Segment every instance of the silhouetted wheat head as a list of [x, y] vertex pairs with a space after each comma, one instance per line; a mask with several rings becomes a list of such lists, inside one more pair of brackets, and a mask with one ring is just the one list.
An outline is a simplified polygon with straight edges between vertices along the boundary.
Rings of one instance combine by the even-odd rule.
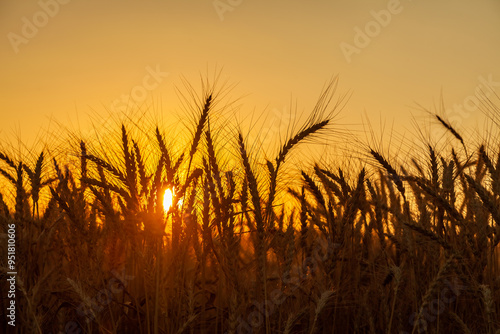
[[[187, 104], [194, 118], [189, 138], [181, 140], [158, 125], [138, 130], [133, 123], [121, 125], [113, 140], [78, 139], [70, 163], [47, 150], [36, 152], [30, 162], [0, 151], [0, 222], [4, 235], [9, 223], [16, 226], [18, 329], [20, 333], [59, 333], [73, 329], [83, 333], [353, 333], [448, 332], [494, 333], [500, 329], [499, 317], [500, 156], [498, 143], [478, 145], [476, 151], [441, 115], [436, 118], [464, 149], [458, 153], [452, 146], [446, 152], [424, 142], [422, 155], [403, 157], [408, 166], [370, 147], [363, 155], [370, 159], [346, 163], [311, 162], [296, 168], [296, 174], [283, 172], [291, 154], [306, 161], [308, 154], [298, 148], [302, 143], [332, 135], [336, 124], [335, 114], [344, 102], [331, 103], [337, 80], [331, 81], [305, 124], [282, 140], [274, 158], [262, 157], [242, 131], [234, 131], [231, 137], [214, 127], [223, 94], [205, 81], [200, 99], [190, 89], [187, 95], [193, 102]], [[1, 291], [6, 291], [7, 256], [1, 255]], [[1, 312], [2, 331], [7, 328], [5, 306]]]

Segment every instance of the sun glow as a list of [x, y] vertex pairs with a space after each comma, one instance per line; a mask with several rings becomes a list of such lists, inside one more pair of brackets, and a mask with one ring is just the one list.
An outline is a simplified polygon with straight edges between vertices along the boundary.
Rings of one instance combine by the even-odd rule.
[[[166, 214], [170, 209], [174, 203], [175, 189], [175, 188], [169, 189], [171, 188], [167, 188], [164, 193], [163, 204], [164, 210]], [[176, 203], [178, 205], [182, 204], [182, 199], [178, 199]]]
[[172, 189], [168, 188], [165, 190], [163, 202], [164, 210], [166, 212], [168, 212], [173, 203], [173, 193]]

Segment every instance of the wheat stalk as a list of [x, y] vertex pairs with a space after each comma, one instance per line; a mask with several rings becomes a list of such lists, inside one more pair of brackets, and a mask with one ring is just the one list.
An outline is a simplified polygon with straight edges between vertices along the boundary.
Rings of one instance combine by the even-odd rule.
[[317, 328], [317, 324], [319, 317], [328, 304], [328, 303], [335, 293], [331, 290], [327, 290], [322, 293], [319, 299], [315, 310], [315, 314], [312, 326], [311, 327], [310, 334], [314, 334], [316, 332]]
[[391, 176], [391, 180], [395, 183], [397, 188], [404, 198], [405, 198], [405, 189], [401, 180], [401, 178], [396, 171], [383, 157], [383, 156], [378, 153], [372, 149], [371, 148], [370, 152], [373, 157], [380, 163]]
[[414, 321], [415, 325], [413, 329], [412, 334], [417, 330], [420, 322], [420, 319], [423, 315], [424, 310], [427, 308], [435, 292], [439, 287], [446, 274], [454, 268], [455, 255], [452, 255], [446, 260], [440, 268], [434, 280], [430, 283], [428, 288], [422, 300], [422, 305], [421, 303], [420, 309]]
[[465, 150], [465, 152], [467, 152], [465, 144], [463, 139], [459, 133], [448, 123], [442, 119], [439, 115], [436, 114], [435, 116], [440, 123], [448, 130], [449, 130], [456, 139], [460, 141]]

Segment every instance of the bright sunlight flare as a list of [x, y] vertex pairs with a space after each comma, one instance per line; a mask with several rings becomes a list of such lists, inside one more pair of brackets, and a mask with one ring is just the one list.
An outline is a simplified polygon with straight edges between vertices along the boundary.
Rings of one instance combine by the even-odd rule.
[[173, 202], [173, 193], [172, 189], [168, 188], [165, 190], [163, 202], [164, 210], [166, 212], [168, 212]]
[[[173, 204], [174, 200], [175, 192], [175, 188], [169, 189], [171, 188], [167, 188], [164, 193], [164, 195], [163, 204], [165, 213], [167, 213]], [[177, 200], [177, 204], [182, 204], [182, 199]]]

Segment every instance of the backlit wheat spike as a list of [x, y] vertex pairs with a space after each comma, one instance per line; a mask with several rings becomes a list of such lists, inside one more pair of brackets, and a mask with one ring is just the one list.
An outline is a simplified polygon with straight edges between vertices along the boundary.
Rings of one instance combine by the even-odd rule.
[[133, 141], [134, 152], [135, 154], [137, 164], [137, 168], [139, 177], [139, 183], [141, 187], [140, 194], [141, 196], [145, 194], [146, 194], [148, 185], [149, 183], [149, 177], [146, 172], [146, 168], [144, 162], [141, 151], [136, 141]]
[[203, 172], [204, 171], [200, 168], [196, 168], [188, 175], [187, 179], [183, 185], [178, 191], [177, 196], [179, 200], [179, 198], [183, 198], [186, 196], [184, 196], [188, 188], [194, 183], [195, 183], [198, 178], [202, 176]]
[[30, 175], [29, 173], [32, 188], [31, 195], [32, 193], [33, 207], [33, 211], [32, 215], [34, 218], [35, 214], [35, 210], [39, 216], [39, 206], [38, 208], [39, 195], [41, 187], [41, 180], [42, 166], [44, 158], [44, 155], [43, 150], [37, 160], [36, 165], [34, 170]]
[[88, 185], [96, 186], [101, 188], [104, 189], [110, 190], [117, 193], [124, 197], [127, 201], [130, 197], [129, 193], [125, 190], [119, 187], [111, 185], [112, 184], [102, 182], [94, 179], [88, 178], [84, 178], [83, 177], [82, 182]]
[[420, 177], [425, 177], [424, 174], [423, 170], [419, 163], [418, 162], [415, 158], [411, 158], [411, 161], [414, 167], [416, 168], [420, 175]]
[[284, 264], [284, 268], [283, 273], [290, 273], [291, 268], [292, 264], [295, 254], [295, 236], [294, 234], [295, 230], [293, 225], [294, 223], [294, 213], [292, 212], [289, 217], [289, 221], [285, 234], [286, 250]]
[[471, 332], [467, 325], [464, 322], [452, 309], [451, 311], [450, 309], [449, 314], [453, 320], [457, 323], [464, 334], [471, 334]]
[[16, 165], [12, 159], [7, 155], [1, 152], [0, 153], [0, 160], [2, 160], [8, 164], [12, 169], [16, 169]]
[[231, 171], [226, 171], [225, 174], [225, 178], [227, 183], [228, 193], [227, 198], [230, 200], [234, 199], [234, 197], [236, 189], [236, 183], [234, 179], [234, 173]]
[[326, 175], [317, 165], [314, 168], [315, 173], [320, 179], [323, 186], [326, 190], [328, 194], [329, 202], [331, 203], [335, 203], [336, 201], [333, 195], [334, 195], [340, 200], [341, 200], [343, 196], [342, 192], [338, 186], [329, 178]]
[[133, 168], [130, 154], [129, 143], [128, 135], [124, 125], [122, 124], [121, 130], [122, 136], [122, 147], [125, 164], [127, 178], [131, 177], [131, 169]]
[[133, 211], [135, 211], [137, 207], [137, 197], [138, 193], [137, 188], [137, 168], [136, 157], [133, 150], [130, 147], [129, 141], [129, 137], [126, 130], [124, 125], [122, 125], [122, 147], [124, 156], [125, 166], [126, 185], [128, 189], [130, 195], [128, 203], [129, 207]]
[[161, 185], [162, 177], [164, 166], [164, 160], [163, 155], [159, 157], [153, 177], [152, 182], [150, 186], [148, 198], [147, 203], [148, 201], [148, 212], [152, 213], [156, 203], [156, 210], [160, 211], [157, 204], [161, 202]]
[[460, 141], [465, 150], [465, 152], [467, 152], [465, 144], [463, 139], [460, 135], [450, 124], [443, 120], [440, 116], [436, 114], [435, 116], [440, 123], [448, 130], [449, 130], [452, 135], [458, 140]]
[[475, 180], [469, 175], [465, 174], [466, 179], [476, 192], [479, 196], [485, 207], [491, 214], [494, 220], [499, 227], [500, 225], [500, 212], [497, 205], [495, 204], [495, 200], [491, 193], [483, 187], [480, 183]]
[[452, 245], [451, 245], [444, 240], [436, 234], [433, 232], [415, 224], [408, 222], [404, 222], [404, 224], [413, 230], [435, 242], [442, 246], [443, 248], [452, 252], [456, 252]]
[[23, 186], [23, 166], [22, 162], [19, 162], [17, 169], [16, 181], [15, 186], [16, 184], [16, 192], [15, 213], [15, 217], [16, 221], [19, 221], [24, 217], [23, 210], [24, 205], [25, 201], [25, 190]]
[[293, 330], [294, 327], [296, 322], [304, 315], [305, 311], [303, 310], [299, 311], [301, 312], [295, 313], [290, 313], [286, 321], [284, 332], [284, 334], [289, 334], [294, 333]]
[[163, 136], [162, 136], [158, 127], [156, 127], [155, 131], [155, 135], [159, 145], [161, 153], [166, 165], [167, 165], [169, 169], [171, 165], [171, 160], [170, 155], [164, 141]]
[[301, 192], [301, 194], [299, 198], [300, 200], [300, 245], [306, 257], [308, 256], [307, 238], [309, 227], [308, 229], [307, 212], [308, 212], [307, 207], [305, 196], [304, 187], [302, 187]]
[[492, 162], [486, 152], [485, 149], [484, 145], [481, 145], [479, 149], [479, 157], [483, 160], [491, 175], [494, 175], [496, 172], [496, 168], [494, 167]]
[[96, 315], [94, 312], [94, 308], [92, 304], [91, 297], [88, 296], [83, 290], [82, 286], [70, 278], [67, 278], [67, 281], [80, 298], [80, 300], [84, 303], [85, 311], [91, 312], [88, 316], [92, 319], [96, 319]]
[[448, 164], [446, 164], [446, 162], [444, 158], [442, 160], [443, 167], [444, 165], [443, 175], [442, 180], [443, 178], [443, 186], [442, 184], [444, 194], [448, 197], [450, 202], [452, 205], [454, 204], [456, 199], [455, 194], [454, 173], [454, 169], [455, 165], [453, 160], [450, 160]]
[[386, 244], [384, 233], [384, 228], [382, 220], [383, 219], [382, 215], [381, 200], [375, 189], [369, 179], [366, 180], [367, 187], [370, 193], [371, 197], [374, 202], [375, 208], [375, 220], [377, 232], [381, 246], [382, 250], [386, 249], [385, 248], [385, 242]]
[[500, 195], [500, 151], [497, 156], [497, 162], [496, 160], [495, 170], [496, 172], [494, 176], [492, 176], [493, 184], [493, 189], [495, 193], [495, 194]]
[[87, 159], [93, 162], [97, 165], [102, 167], [103, 168], [108, 171], [124, 183], [128, 182], [127, 181], [126, 177], [119, 170], [103, 160], [93, 155], [87, 155], [86, 158]]
[[258, 191], [257, 184], [254, 174], [251, 168], [242, 135], [239, 133], [238, 138], [239, 148], [245, 173], [249, 188], [252, 202], [255, 211], [254, 213], [258, 229], [262, 234], [264, 230], [262, 215], [260, 200], [260, 196]]
[[479, 154], [481, 158], [484, 162], [489, 171], [492, 182], [492, 191], [496, 194], [500, 194], [500, 153], [495, 166], [493, 161], [491, 161], [491, 160], [486, 152], [484, 145], [481, 145], [479, 149]]
[[[201, 111], [200, 117], [198, 121], [191, 146], [189, 152], [189, 160], [186, 175], [189, 175], [194, 156], [197, 150], [199, 142], [200, 142], [202, 133], [206, 123], [208, 119], [208, 115], [210, 110], [211, 104], [213, 103], [212, 98], [212, 94], [210, 94], [205, 100], [204, 104]], [[184, 197], [183, 202], [181, 210], [181, 215], [184, 210]]]
[[80, 174], [81, 178], [86, 177], [87, 177], [87, 160], [86, 155], [87, 157], [87, 151], [85, 142], [82, 139], [80, 142]]
[[185, 153], [183, 152], [178, 158], [175, 162], [172, 168], [172, 175], [175, 175], [178, 171], [180, 167], [181, 164], [184, 160]]
[[[245, 172], [246, 178], [248, 182], [252, 203], [254, 207], [254, 215], [257, 228], [257, 232], [256, 255], [259, 266], [258, 269], [258, 277], [261, 284], [259, 285], [263, 287], [264, 297], [267, 298], [266, 258], [267, 258], [266, 242], [264, 233], [265, 229], [261, 208], [260, 198], [255, 177], [250, 165], [247, 153], [241, 132], [238, 136], [238, 141], [240, 153]], [[266, 328], [268, 324], [266, 319]], [[266, 310], [267, 306], [265, 306]]]
[[396, 266], [391, 266], [391, 273], [393, 274], [394, 280], [394, 293], [392, 306], [391, 310], [391, 314], [389, 322], [389, 326], [386, 333], [390, 334], [391, 332], [392, 325], [395, 309], [397, 298], [400, 282], [401, 284], [401, 268], [400, 268]]
[[311, 327], [310, 334], [312, 334], [316, 333], [316, 329], [319, 318], [322, 312], [327, 306], [327, 305], [332, 297], [333, 297], [334, 293], [333, 291], [327, 290], [321, 294], [320, 298], [317, 303], [317, 305], [315, 310], [315, 314], [312, 326]]
[[492, 332], [495, 326], [493, 322], [494, 316], [494, 305], [492, 297], [492, 292], [490, 288], [486, 285], [482, 283], [479, 287], [479, 289], [481, 293], [481, 299], [483, 303], [488, 325], [488, 332]]
[[205, 131], [206, 136], [208, 153], [209, 162], [211, 167], [211, 171], [215, 180], [217, 187], [218, 192], [222, 202], [223, 202], [225, 198], [225, 194], [222, 185], [222, 180], [221, 175], [217, 161], [215, 155], [215, 151], [211, 135], [210, 130]]
[[0, 174], [2, 175], [10, 181], [11, 183], [15, 185], [16, 183], [16, 179], [12, 176], [6, 171], [4, 169], [0, 168]]
[[110, 220], [116, 220], [116, 214], [113, 208], [113, 206], [112, 202], [108, 199], [110, 197], [108, 197], [103, 194], [104, 193], [99, 191], [94, 187], [90, 185], [89, 188], [102, 208], [101, 209]]
[[326, 203], [320, 190], [310, 176], [308, 175], [303, 171], [301, 171], [302, 176], [304, 179], [308, 189], [309, 189], [314, 196], [316, 200], [326, 212]]
[[248, 215], [247, 211], [248, 205], [248, 182], [245, 177], [242, 181], [243, 183], [241, 187], [240, 197], [239, 201], [241, 206], [241, 213], [239, 226], [239, 230], [242, 231], [244, 227], [244, 218]]
[[266, 223], [270, 218], [270, 216], [274, 199], [276, 195], [276, 188], [277, 178], [280, 167], [284, 162], [287, 155], [294, 147], [307, 138], [315, 134], [323, 129], [330, 123], [331, 119], [326, 119], [322, 121], [318, 122], [314, 122], [314, 117], [311, 117], [312, 124], [302, 129], [295, 135], [286, 141], [286, 143], [281, 147], [276, 160], [276, 167], [270, 162], [268, 162], [268, 168], [270, 172], [270, 183], [268, 199], [266, 209]]
[[[27, 308], [30, 316], [30, 320], [27, 321], [32, 322], [33, 322], [35, 328], [31, 329], [36, 332], [41, 334], [42, 332], [41, 328], [40, 327], [40, 321], [36, 315], [35, 310], [34, 300], [34, 296], [30, 292], [29, 294], [24, 283], [22, 282], [24, 281], [18, 274], [17, 276], [16, 283], [20, 292], [21, 292], [23, 296], [27, 303]], [[43, 284], [43, 282], [40, 283]]]
[[419, 330], [418, 326], [420, 323], [420, 319], [423, 315], [424, 310], [426, 310], [434, 295], [440, 286], [446, 274], [452, 270], [455, 266], [454, 261], [457, 259], [452, 254], [440, 268], [436, 276], [430, 284], [422, 300], [422, 304], [421, 305], [418, 313], [415, 319], [414, 325], [413, 329], [412, 334]]
[[208, 115], [212, 101], [212, 95], [210, 94], [206, 99], [200, 115], [200, 116], [195, 132], [192, 144], [189, 152], [190, 160], [191, 161], [197, 149], [199, 141], [200, 141], [203, 130], [208, 119]]
[[321, 169], [321, 172], [326, 175], [333, 180], [340, 184], [342, 190], [343, 198], [347, 198], [352, 189], [346, 181], [341, 169], [339, 168], [338, 172], [339, 174], [338, 176], [334, 174], [334, 173], [330, 171], [325, 169]]
[[451, 206], [446, 200], [427, 185], [426, 185], [424, 181], [418, 178], [414, 177], [407, 177], [406, 180], [408, 181], [412, 181], [416, 182], [421, 189], [426, 193], [435, 199], [438, 204], [442, 207], [455, 219], [462, 224], [464, 222], [464, 218], [460, 212], [458, 212], [456, 208]]
[[9, 208], [5, 202], [2, 193], [0, 193], [0, 215], [4, 216], [5, 217], [9, 217], [10, 215]]
[[434, 149], [430, 145], [428, 146], [430, 154], [431, 174], [431, 183], [432, 185], [436, 190], [439, 189], [439, 184], [438, 165], [437, 158]]
[[344, 229], [349, 224], [353, 223], [357, 210], [362, 210], [361, 206], [362, 202], [362, 196], [364, 196], [364, 191], [365, 171], [366, 170], [362, 169], [358, 176], [357, 184], [355, 189], [351, 195], [351, 197], [346, 204], [346, 208], [343, 214], [341, 224], [341, 228]]
[[330, 120], [329, 119], [322, 121], [312, 125], [304, 129], [288, 140], [285, 144], [281, 149], [276, 159], [276, 163], [278, 166], [284, 161], [286, 156], [291, 149], [301, 141], [307, 137], [325, 128], [329, 124]]
[[219, 234], [222, 234], [222, 211], [221, 204], [216, 192], [215, 184], [213, 180], [211, 168], [210, 164], [209, 164], [204, 157], [203, 160], [204, 174], [206, 175], [207, 185], [208, 192], [210, 196], [210, 199], [214, 209], [214, 213], [216, 217], [216, 221], [215, 221]]
[[373, 150], [370, 150], [371, 155], [382, 165], [391, 176], [391, 180], [396, 184], [397, 188], [404, 198], [405, 198], [405, 190], [402, 182], [400, 177], [394, 168], [378, 153]]
[[182, 325], [176, 333], [179, 334], [185, 333], [186, 331], [196, 319], [199, 315], [198, 314], [194, 314], [190, 316], [189, 317]]
[[[101, 166], [97, 166], [97, 171], [99, 175], [100, 181], [103, 185], [107, 185], [108, 184], [104, 170]], [[112, 203], [111, 195], [109, 187], [105, 186], [104, 187], [100, 187], [102, 192], [108, 203]]]

